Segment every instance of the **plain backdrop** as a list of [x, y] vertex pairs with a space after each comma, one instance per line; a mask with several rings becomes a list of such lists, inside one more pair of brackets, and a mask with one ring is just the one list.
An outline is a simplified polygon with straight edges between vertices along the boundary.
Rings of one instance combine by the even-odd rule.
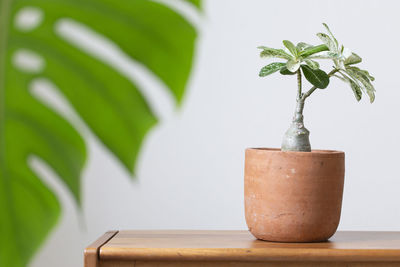
[[[400, 92], [399, 69], [400, 21], [398, 1], [334, 0], [273, 1], [257, 0], [209, 0], [204, 3], [203, 14], [192, 19], [200, 30], [194, 66], [183, 105], [175, 110], [166, 92], [155, 92], [152, 97], [163, 118], [147, 137], [141, 150], [135, 178], [131, 177], [107, 150], [80, 121], [76, 122], [88, 143], [89, 159], [82, 177], [83, 193], [83, 209], [78, 211], [70, 194], [49, 169], [38, 161], [35, 166], [50, 186], [55, 189], [61, 200], [63, 208], [62, 217], [31, 265], [36, 267], [51, 266], [66, 267], [83, 265], [83, 248], [109, 229], [247, 229], [244, 218], [243, 181], [244, 149], [248, 147], [279, 147], [283, 133], [288, 128], [295, 105], [296, 87], [295, 77], [284, 77], [277, 74], [267, 78], [258, 78], [258, 69], [272, 61], [259, 58], [257, 45], [280, 47], [283, 39], [313, 43], [320, 43], [315, 34], [324, 30], [321, 23], [326, 21], [341, 43], [364, 58], [361, 67], [368, 69], [375, 76], [376, 100], [371, 106], [365, 95], [360, 103], [356, 101], [350, 88], [340, 80], [332, 80], [328, 89], [315, 92], [305, 105], [305, 125], [311, 132], [312, 148], [342, 150], [346, 152], [346, 172], [343, 208], [339, 230], [400, 230], [400, 178], [399, 171], [400, 131], [399, 106]], [[53, 105], [66, 105], [66, 113], [73, 113], [64, 102], [55, 96]]]

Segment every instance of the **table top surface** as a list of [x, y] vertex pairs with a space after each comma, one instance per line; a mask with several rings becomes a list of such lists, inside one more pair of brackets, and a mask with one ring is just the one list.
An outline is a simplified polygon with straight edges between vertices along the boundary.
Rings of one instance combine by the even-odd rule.
[[268, 242], [255, 239], [248, 231], [224, 231], [162, 230], [134, 230], [132, 231], [114, 231], [108, 232], [101, 242], [99, 249], [99, 258], [107, 260], [115, 259], [124, 260], [229, 260], [247, 261], [270, 260], [345, 260], [373, 260], [400, 261], [400, 232], [353, 232], [349, 231], [337, 232], [328, 242], [308, 243], [286, 243]]

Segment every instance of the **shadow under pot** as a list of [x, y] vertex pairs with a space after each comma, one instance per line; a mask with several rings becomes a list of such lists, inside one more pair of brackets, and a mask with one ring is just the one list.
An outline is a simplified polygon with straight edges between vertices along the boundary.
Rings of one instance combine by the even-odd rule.
[[299, 152], [283, 151], [279, 149], [259, 148], [248, 148], [245, 154], [245, 180], [244, 184], [245, 204], [245, 216], [247, 225], [250, 231], [256, 238], [267, 241], [286, 242], [315, 242], [328, 240], [335, 233], [339, 223], [341, 210], [345, 168], [345, 153], [340, 151], [316, 150], [309, 152]]

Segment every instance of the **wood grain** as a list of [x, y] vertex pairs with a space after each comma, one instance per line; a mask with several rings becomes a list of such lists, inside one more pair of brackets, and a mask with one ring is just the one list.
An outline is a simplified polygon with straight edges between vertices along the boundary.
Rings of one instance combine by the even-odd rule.
[[247, 231], [189, 231], [185, 230], [149, 231], [137, 231], [109, 231], [85, 250], [85, 267], [152, 267], [156, 266], [163, 267], [207, 267], [211, 266], [228, 267], [243, 267], [247, 266], [258, 267], [311, 267], [315, 266], [328, 267], [337, 267], [341, 266], [354, 267], [389, 267], [400, 266], [400, 232], [338, 232], [329, 242], [311, 243], [282, 243], [268, 242], [257, 240]]
[[257, 240], [247, 231], [120, 231], [100, 249], [100, 259], [107, 261], [113, 260], [148, 261], [232, 261], [238, 262], [281, 261], [320, 261], [343, 262], [400, 262], [400, 232], [338, 232], [329, 242], [311, 243], [282, 243], [268, 242]]
[[228, 261], [230, 262], [221, 261], [207, 262], [185, 261], [138, 261], [134, 262], [130, 261], [103, 261], [100, 263], [100, 267], [399, 267], [399, 262], [236, 262]]
[[87, 267], [98, 267], [99, 265], [99, 251], [102, 245], [103, 245], [118, 233], [118, 231], [109, 231], [104, 234], [98, 239], [87, 247], [84, 252], [84, 266]]

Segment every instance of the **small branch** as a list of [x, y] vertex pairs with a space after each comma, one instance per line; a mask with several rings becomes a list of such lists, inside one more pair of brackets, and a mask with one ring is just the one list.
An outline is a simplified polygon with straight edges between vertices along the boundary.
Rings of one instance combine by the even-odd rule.
[[[304, 101], [318, 88], [314, 86], [312, 88], [307, 91], [307, 92], [302, 95], [301, 99]], [[335, 73], [339, 71], [339, 69], [335, 69], [337, 68], [334, 69], [330, 72], [328, 74], [329, 77], [333, 76]]]
[[317, 88], [318, 87], [313, 86], [312, 88], [307, 91], [307, 92], [303, 94], [302, 99], [303, 101], [307, 100], [305, 99], [310, 96]]

